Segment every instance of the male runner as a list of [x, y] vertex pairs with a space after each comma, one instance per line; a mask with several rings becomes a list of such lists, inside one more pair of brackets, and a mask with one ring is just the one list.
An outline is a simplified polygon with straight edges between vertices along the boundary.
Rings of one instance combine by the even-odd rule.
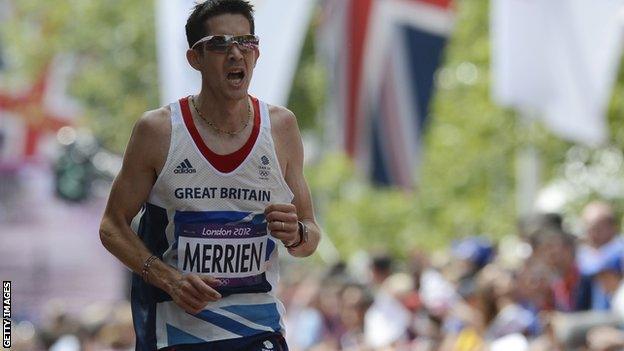
[[[283, 317], [284, 307], [275, 296], [278, 271], [278, 246], [284, 245], [289, 254], [299, 257], [311, 255], [319, 244], [320, 232], [315, 222], [309, 189], [303, 175], [303, 148], [295, 116], [285, 108], [266, 104], [247, 93], [254, 67], [259, 55], [258, 38], [254, 36], [253, 7], [245, 0], [209, 0], [196, 6], [187, 21], [188, 63], [202, 74], [202, 86], [199, 95], [185, 97], [165, 107], [145, 113], [135, 126], [124, 156], [123, 166], [113, 185], [100, 230], [103, 245], [133, 271], [132, 304], [138, 350], [285, 350]], [[130, 222], [142, 207], [143, 211], [137, 237], [130, 227]]]

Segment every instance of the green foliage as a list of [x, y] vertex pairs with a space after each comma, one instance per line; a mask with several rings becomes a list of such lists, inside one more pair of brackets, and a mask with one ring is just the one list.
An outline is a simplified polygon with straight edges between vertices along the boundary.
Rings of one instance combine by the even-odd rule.
[[351, 163], [344, 155], [334, 153], [326, 155], [318, 164], [308, 168], [306, 174], [315, 199], [315, 203], [321, 212], [322, 224], [330, 239], [342, 255], [346, 256], [358, 250], [385, 248], [400, 255], [406, 254], [410, 249], [416, 246], [429, 249], [437, 247], [446, 242], [446, 238], [426, 225], [422, 219], [427, 216], [418, 211], [419, 201], [413, 194], [396, 189], [380, 188], [371, 187], [363, 178], [357, 176]]
[[319, 60], [316, 60], [315, 51], [315, 27], [310, 25], [302, 49], [297, 71], [295, 75], [291, 92], [288, 101], [288, 105], [297, 117], [301, 129], [315, 129], [320, 132], [319, 128], [323, 125], [317, 121], [317, 117], [324, 103], [324, 90], [326, 85], [323, 66]]
[[622, 118], [624, 115], [624, 56], [620, 63], [619, 73], [615, 83], [608, 111], [609, 124], [612, 144], [617, 146], [621, 149], [624, 145], [624, 121]]
[[122, 1], [101, 1], [61, 0], [50, 2], [31, 0], [12, 1], [16, 16], [5, 22], [2, 28], [2, 43], [7, 46], [6, 54], [15, 61], [9, 63], [13, 75], [23, 81], [33, 81], [43, 66], [59, 53], [76, 55], [77, 63], [68, 93], [76, 98], [84, 107], [84, 118], [81, 122], [91, 129], [109, 148], [121, 152], [127, 141], [132, 125], [146, 109], [158, 107], [158, 84], [155, 43], [154, 4], [152, 0]]

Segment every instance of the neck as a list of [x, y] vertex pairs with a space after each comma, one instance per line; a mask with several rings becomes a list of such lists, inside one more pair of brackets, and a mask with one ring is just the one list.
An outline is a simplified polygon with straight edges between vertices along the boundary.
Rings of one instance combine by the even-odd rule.
[[195, 104], [200, 111], [202, 116], [222, 129], [233, 131], [239, 129], [243, 124], [247, 122], [249, 118], [248, 113], [248, 104], [250, 104], [248, 96], [240, 99], [228, 99], [212, 94], [208, 89], [203, 89], [195, 98]]

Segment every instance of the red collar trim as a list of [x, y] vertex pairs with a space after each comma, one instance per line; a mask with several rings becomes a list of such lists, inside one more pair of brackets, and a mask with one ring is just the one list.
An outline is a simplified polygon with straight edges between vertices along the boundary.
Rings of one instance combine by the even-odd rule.
[[182, 114], [185, 125], [191, 136], [194, 142], [204, 157], [214, 168], [223, 173], [230, 173], [239, 167], [251, 152], [259, 136], [261, 120], [259, 102], [257, 98], [251, 96], [252, 102], [252, 106], [254, 110], [254, 120], [251, 134], [245, 144], [238, 150], [232, 153], [224, 155], [217, 154], [210, 150], [203, 140], [197, 129], [192, 117], [189, 105], [188, 96], [179, 100], [181, 107]]

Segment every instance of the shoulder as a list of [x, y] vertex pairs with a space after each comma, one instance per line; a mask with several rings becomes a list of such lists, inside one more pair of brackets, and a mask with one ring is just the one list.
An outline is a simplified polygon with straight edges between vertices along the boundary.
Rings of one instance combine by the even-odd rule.
[[134, 162], [139, 162], [144, 163], [159, 173], [164, 165], [167, 155], [171, 138], [171, 111], [168, 106], [145, 112], [135, 123], [128, 147], [126, 150], [126, 157]]
[[295, 136], [299, 136], [299, 130], [296, 117], [294, 113], [285, 107], [273, 105], [268, 105], [268, 107], [271, 123], [272, 132], [282, 137]]
[[278, 157], [283, 160], [282, 167], [287, 170], [292, 168], [287, 166], [292, 163], [299, 164], [303, 157], [303, 146], [300, 132], [295, 114], [286, 108], [280, 106], [268, 105], [271, 124], [271, 134], [273, 138]]
[[171, 126], [170, 117], [171, 119], [171, 112], [170, 107], [167, 106], [145, 112], [136, 122], [134, 128], [134, 134], [141, 137], [162, 137], [170, 134]]

